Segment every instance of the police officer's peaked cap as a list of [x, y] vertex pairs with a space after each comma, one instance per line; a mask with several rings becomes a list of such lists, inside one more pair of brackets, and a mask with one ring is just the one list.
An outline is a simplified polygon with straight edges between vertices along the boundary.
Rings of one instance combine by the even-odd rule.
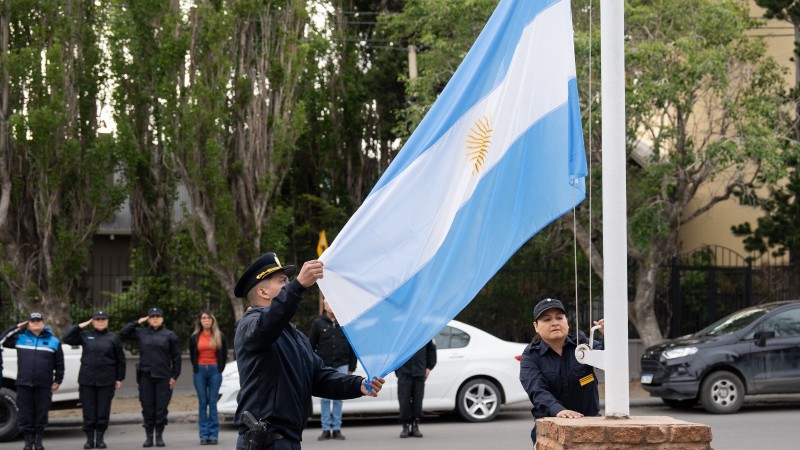
[[107, 312], [102, 310], [98, 310], [92, 314], [92, 319], [104, 318], [108, 319], [109, 317], [108, 313]]
[[163, 318], [163, 311], [159, 308], [155, 307], [148, 309], [148, 317], [153, 316], [162, 316]]
[[239, 298], [245, 298], [250, 290], [258, 283], [264, 280], [273, 273], [279, 271], [283, 271], [286, 276], [292, 276], [295, 272], [295, 266], [291, 265], [283, 266], [280, 262], [275, 253], [269, 252], [260, 257], [247, 268], [238, 281], [234, 291], [235, 296]]
[[560, 300], [556, 299], [547, 298], [537, 303], [534, 309], [533, 318], [535, 322], [539, 317], [547, 310], [555, 308], [560, 310], [566, 314], [566, 310], [563, 304]]
[[33, 319], [43, 320], [43, 316], [42, 313], [38, 312], [34, 312], [30, 313], [28, 321], [29, 320], [35, 320]]

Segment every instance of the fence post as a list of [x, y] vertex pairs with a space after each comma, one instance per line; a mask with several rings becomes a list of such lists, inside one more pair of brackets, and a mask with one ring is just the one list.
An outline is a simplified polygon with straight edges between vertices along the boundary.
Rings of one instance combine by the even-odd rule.
[[680, 282], [680, 271], [678, 265], [678, 257], [673, 256], [671, 260], [671, 289], [672, 297], [671, 301], [672, 309], [672, 317], [669, 335], [673, 337], [682, 335], [682, 296]]
[[716, 266], [711, 266], [708, 272], [707, 285], [707, 291], [708, 299], [707, 303], [708, 307], [708, 323], [714, 323], [717, 319], [717, 297], [716, 274]]
[[752, 261], [748, 259], [747, 261], [747, 265], [745, 268], [745, 298], [746, 306], [753, 306], [753, 274]]

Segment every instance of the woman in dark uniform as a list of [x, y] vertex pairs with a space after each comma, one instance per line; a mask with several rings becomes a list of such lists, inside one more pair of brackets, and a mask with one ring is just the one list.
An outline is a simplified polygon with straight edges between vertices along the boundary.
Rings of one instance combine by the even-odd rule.
[[[153, 447], [155, 431], [155, 446], [164, 447], [163, 432], [167, 422], [168, 405], [172, 394], [172, 390], [181, 370], [180, 346], [177, 337], [174, 333], [163, 326], [163, 311], [159, 308], [154, 307], [149, 310], [147, 316], [127, 323], [120, 332], [121, 336], [125, 339], [138, 341], [140, 352], [140, 361], [137, 368], [137, 381], [139, 385], [139, 397], [142, 408], [146, 437], [142, 447]], [[143, 328], [138, 326], [146, 322], [147, 326]]]
[[222, 373], [225, 367], [227, 359], [227, 341], [219, 328], [215, 316], [209, 311], [202, 311], [199, 316], [194, 331], [189, 340], [190, 358], [193, 368], [193, 383], [198, 395], [199, 411], [198, 425], [201, 445], [214, 445], [218, 444], [219, 428], [219, 420], [217, 410], [218, 395], [222, 379]]
[[[79, 394], [83, 412], [83, 426], [87, 439], [84, 449], [98, 448], [103, 449], [108, 447], [104, 441], [104, 435], [109, 423], [111, 403], [116, 389], [120, 388], [125, 377], [126, 361], [121, 341], [116, 335], [108, 331], [109, 317], [105, 311], [98, 311], [93, 314], [91, 319], [72, 327], [62, 339], [65, 344], [83, 347], [79, 377]], [[80, 331], [92, 324], [93, 330]]]
[[[520, 363], [520, 380], [533, 405], [532, 413], [534, 420], [545, 417], [577, 418], [585, 416], [597, 416], [599, 412], [599, 399], [598, 384], [593, 367], [578, 362], [575, 356], [575, 349], [579, 344], [588, 343], [588, 339], [583, 332], [579, 332], [577, 337], [569, 334], [569, 328], [563, 303], [556, 299], [544, 299], [534, 307], [533, 324], [536, 335], [533, 341], [524, 351]], [[535, 446], [536, 440], [535, 422], [530, 436]], [[594, 340], [594, 349], [603, 349], [602, 342]], [[593, 323], [601, 326], [600, 331], [603, 332], [604, 319]]]

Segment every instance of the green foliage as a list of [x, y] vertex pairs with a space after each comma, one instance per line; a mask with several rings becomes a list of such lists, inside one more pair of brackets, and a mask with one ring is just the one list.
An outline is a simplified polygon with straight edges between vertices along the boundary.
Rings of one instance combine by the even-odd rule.
[[[662, 2], [630, 2], [625, 19], [632, 35], [627, 47], [626, 67], [629, 79], [626, 92], [629, 140], [635, 141], [643, 137], [650, 140], [653, 155], [647, 166], [629, 178], [629, 211], [631, 215], [631, 230], [638, 253], [651, 254], [653, 242], [670, 234], [671, 248], [676, 249], [674, 232], [682, 223], [681, 216], [701, 183], [716, 180], [728, 186], [745, 185], [740, 176], [730, 176], [731, 171], [738, 175], [754, 165], [766, 179], [775, 180], [783, 174], [779, 147], [782, 121], [781, 68], [766, 54], [764, 42], [747, 37], [746, 32], [755, 25], [744, 6], [734, 1], [671, 0]], [[661, 258], [670, 257], [672, 251], [662, 252]], [[684, 14], [687, 9], [694, 11], [691, 15]]]
[[[753, 228], [748, 222], [733, 226], [732, 231], [736, 235], [744, 238], [745, 248], [749, 251], [764, 254], [768, 252], [777, 258], [788, 254], [791, 262], [800, 272], [800, 203], [797, 196], [800, 191], [800, 122], [800, 73], [795, 72], [795, 85], [789, 90], [787, 98], [794, 107], [794, 117], [785, 119], [791, 123], [791, 132], [787, 132], [787, 138], [782, 144], [782, 161], [776, 164], [787, 169], [786, 182], [774, 183], [773, 179], [763, 178], [757, 180], [757, 186], [768, 186], [769, 195], [762, 199], [757, 193], [745, 191], [737, 192], [743, 204], [758, 206], [765, 214], [757, 220], [757, 227]], [[800, 31], [800, 3], [796, 0], [756, 0], [756, 4], [764, 8], [764, 18], [782, 20], [791, 24], [797, 36]], [[798, 58], [799, 43], [795, 40], [794, 59]]]
[[[145, 316], [148, 309], [152, 307], [160, 307], [164, 312], [166, 326], [176, 332], [183, 343], [193, 331], [197, 316], [201, 310], [208, 309], [213, 312], [226, 335], [232, 336], [234, 319], [226, 294], [220, 288], [209, 267], [202, 262], [187, 232], [180, 232], [171, 240], [168, 253], [170, 260], [167, 264], [174, 269], [170, 274], [155, 276], [140, 267], [145, 261], [137, 252], [132, 255], [131, 268], [133, 274], [133, 283], [127, 291], [121, 294], [107, 292], [112, 300], [105, 308], [113, 318], [112, 329], [117, 332], [125, 323]], [[89, 317], [92, 308], [73, 308], [73, 317]]]
[[394, 39], [400, 46], [415, 45], [418, 49], [419, 78], [411, 80], [406, 76], [400, 77], [406, 84], [406, 96], [411, 100], [402, 111], [398, 111], [398, 124], [395, 132], [404, 139], [408, 137], [420, 122], [453, 74], [484, 26], [497, 4], [497, 0], [406, 0], [402, 14], [385, 15], [380, 18], [386, 34]]
[[732, 227], [732, 231], [736, 235], [744, 238], [745, 249], [751, 252], [756, 252], [760, 254], [770, 253], [775, 257], [782, 257], [789, 254], [797, 265], [800, 252], [800, 204], [797, 200], [797, 192], [800, 192], [800, 177], [796, 173], [797, 162], [790, 166], [795, 168], [786, 182], [769, 188], [769, 195], [758, 203], [765, 215], [757, 219], [757, 227], [753, 229], [750, 223], [746, 222]]
[[9, 257], [2, 273], [17, 301], [26, 308], [42, 309], [50, 315], [56, 328], [63, 328], [68, 321], [68, 300], [86, 264], [92, 234], [99, 223], [111, 217], [123, 198], [122, 190], [114, 184], [111, 175], [117, 167], [118, 155], [116, 145], [96, 135], [99, 88], [104, 82], [98, 39], [102, 17], [99, 4], [82, 1], [68, 9], [61, 1], [31, 2], [21, 1], [6, 5], [3, 24], [8, 26], [8, 48], [3, 50], [4, 92], [9, 92], [1, 127], [8, 127], [8, 140], [1, 143], [2, 167], [11, 172], [0, 174], [3, 181], [9, 183], [11, 204], [2, 229], [3, 252]]

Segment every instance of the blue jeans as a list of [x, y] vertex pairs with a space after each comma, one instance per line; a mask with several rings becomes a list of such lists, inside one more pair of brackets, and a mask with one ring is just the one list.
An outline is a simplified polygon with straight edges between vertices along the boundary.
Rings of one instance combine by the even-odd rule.
[[193, 374], [193, 382], [198, 396], [199, 410], [198, 422], [199, 428], [199, 436], [201, 440], [218, 439], [219, 431], [219, 420], [217, 410], [217, 403], [219, 391], [222, 380], [222, 376], [218, 369], [218, 365], [198, 365], [198, 371]]
[[[342, 400], [331, 400], [323, 398], [321, 400], [321, 415], [322, 429], [323, 431], [334, 430], [340, 430], [342, 422]], [[341, 373], [347, 373], [348, 365], [343, 365], [335, 368], [334, 369]], [[331, 405], [332, 407], [332, 413], [331, 410]]]

